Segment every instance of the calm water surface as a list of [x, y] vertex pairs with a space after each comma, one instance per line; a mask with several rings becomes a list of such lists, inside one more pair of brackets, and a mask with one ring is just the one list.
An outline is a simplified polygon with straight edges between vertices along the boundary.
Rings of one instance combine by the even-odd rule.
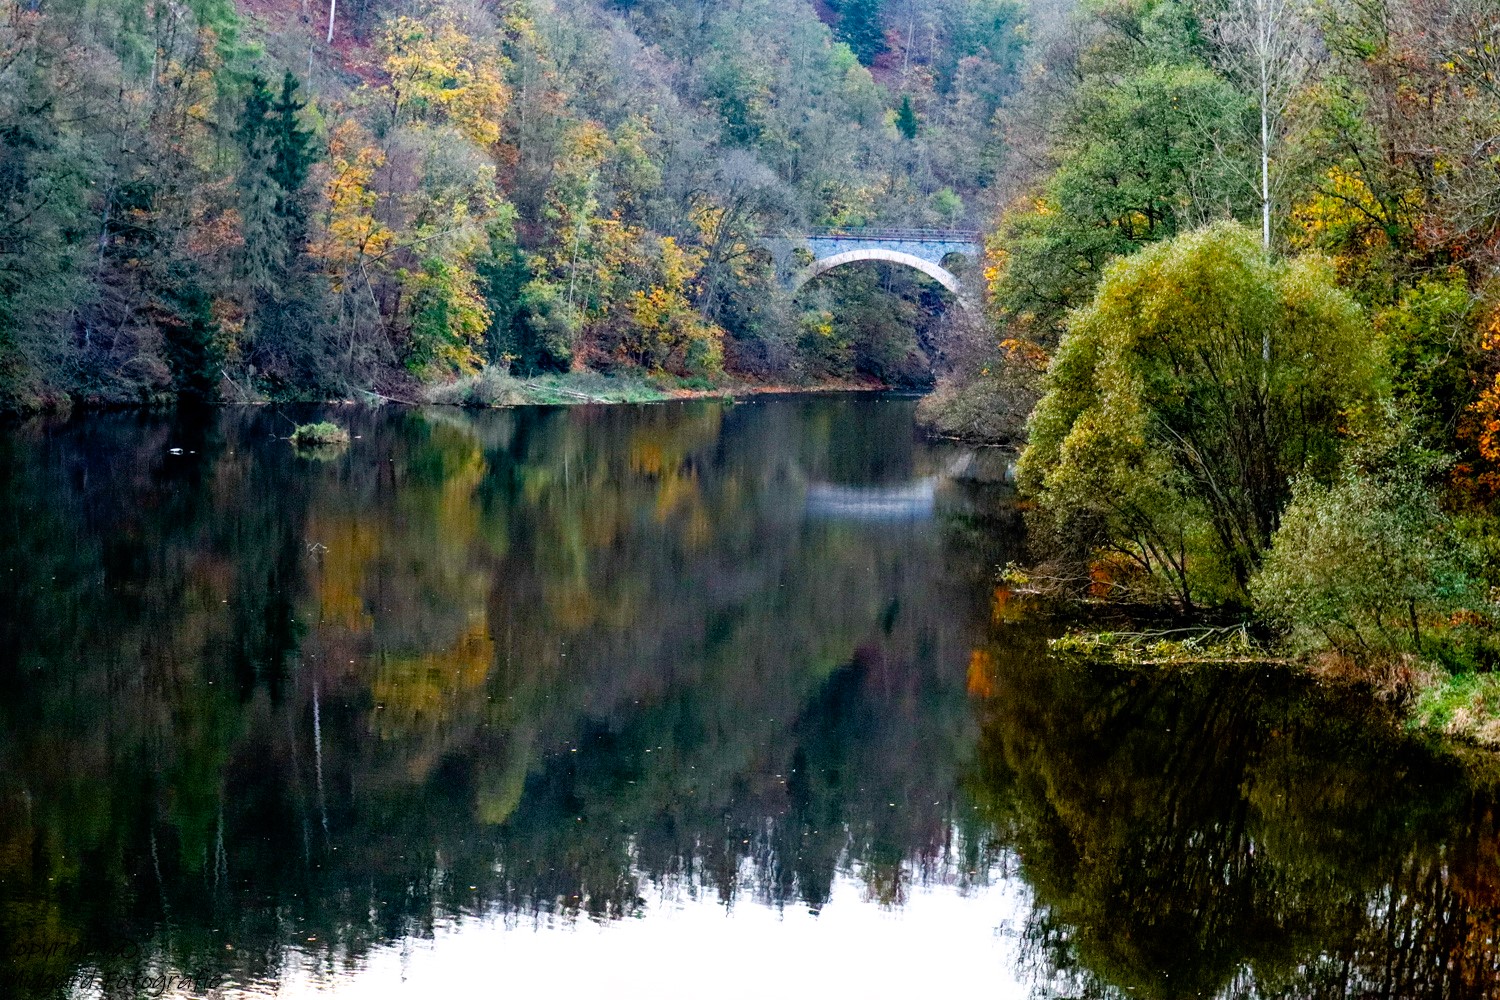
[[993, 585], [995, 567], [1020, 556], [1022, 524], [991, 457], [920, 442], [908, 398], [846, 397], [487, 412], [330, 410], [357, 435], [347, 451], [304, 456], [287, 445], [288, 417], [268, 409], [26, 422], [0, 433], [0, 996], [348, 996], [929, 997], [1489, 997], [1500, 995], [1500, 844], [1495, 769], [1405, 737], [1380, 702], [1263, 668], [1154, 675], [1049, 662], [1042, 627]]

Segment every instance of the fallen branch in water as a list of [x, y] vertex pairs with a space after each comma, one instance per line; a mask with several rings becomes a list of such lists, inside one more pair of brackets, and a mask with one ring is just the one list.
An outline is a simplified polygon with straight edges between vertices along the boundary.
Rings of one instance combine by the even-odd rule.
[[1049, 642], [1049, 650], [1056, 655], [1086, 660], [1150, 666], [1219, 663], [1292, 663], [1264, 649], [1250, 636], [1247, 624], [1227, 626], [1205, 626], [1126, 632], [1071, 632]]

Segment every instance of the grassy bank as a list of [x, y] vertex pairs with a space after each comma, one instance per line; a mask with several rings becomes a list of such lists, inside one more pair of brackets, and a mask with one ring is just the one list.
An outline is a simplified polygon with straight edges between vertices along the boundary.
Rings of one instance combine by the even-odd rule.
[[710, 398], [732, 398], [750, 395], [801, 392], [875, 391], [887, 388], [874, 382], [826, 381], [803, 383], [752, 382], [727, 378], [715, 381], [681, 378], [669, 375], [610, 374], [584, 370], [522, 378], [490, 367], [476, 374], [445, 385], [432, 387], [425, 394], [424, 402], [478, 408], [523, 405], [556, 405], [659, 402], [675, 399]]

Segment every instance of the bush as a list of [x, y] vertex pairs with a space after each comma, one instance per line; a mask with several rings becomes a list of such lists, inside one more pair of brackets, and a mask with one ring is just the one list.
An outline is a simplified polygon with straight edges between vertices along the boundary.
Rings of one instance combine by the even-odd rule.
[[500, 367], [488, 366], [477, 373], [446, 384], [433, 387], [427, 394], [428, 401], [439, 404], [472, 407], [486, 407], [518, 405], [528, 402], [529, 398], [522, 383]]
[[1426, 480], [1436, 464], [1406, 448], [1366, 454], [1347, 464], [1335, 481], [1327, 486], [1307, 476], [1299, 479], [1265, 563], [1251, 586], [1259, 611], [1289, 634], [1302, 650], [1331, 649], [1363, 663], [1405, 652], [1427, 653], [1455, 668], [1474, 658], [1480, 637], [1464, 626], [1468, 618], [1487, 625], [1483, 615], [1465, 609], [1487, 609], [1483, 585], [1472, 572], [1472, 561]]

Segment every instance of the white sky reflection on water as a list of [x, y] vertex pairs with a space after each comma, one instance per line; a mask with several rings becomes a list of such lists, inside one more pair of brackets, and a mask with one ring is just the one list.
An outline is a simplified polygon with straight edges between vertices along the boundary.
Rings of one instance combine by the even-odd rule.
[[477, 998], [555, 994], [638, 998], [889, 997], [938, 997], [953, 991], [980, 991], [989, 1000], [1021, 1000], [1030, 994], [1029, 985], [1018, 981], [1018, 931], [1030, 907], [1020, 879], [1007, 879], [963, 892], [947, 885], [915, 886], [900, 908], [884, 908], [865, 900], [864, 884], [845, 874], [835, 882], [832, 899], [816, 917], [800, 906], [779, 911], [758, 903], [740, 902], [727, 910], [714, 898], [650, 900], [644, 916], [603, 923], [587, 920], [507, 923], [500, 916], [440, 925], [433, 940], [413, 938], [374, 949], [348, 968], [331, 969], [307, 955], [298, 955], [283, 971], [280, 982], [225, 989], [221, 996], [382, 1000], [386, 998]]

